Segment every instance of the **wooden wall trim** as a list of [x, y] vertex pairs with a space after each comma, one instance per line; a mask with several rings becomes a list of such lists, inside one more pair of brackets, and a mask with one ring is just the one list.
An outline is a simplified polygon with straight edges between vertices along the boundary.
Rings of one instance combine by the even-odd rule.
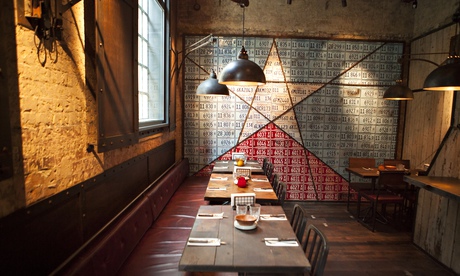
[[[47, 275], [59, 265], [107, 226], [128, 206], [159, 178], [175, 164], [175, 141], [172, 140], [148, 152], [107, 170], [103, 173], [70, 188], [42, 201], [0, 219], [0, 271], [7, 271], [17, 275]], [[153, 158], [156, 162], [148, 161]]]

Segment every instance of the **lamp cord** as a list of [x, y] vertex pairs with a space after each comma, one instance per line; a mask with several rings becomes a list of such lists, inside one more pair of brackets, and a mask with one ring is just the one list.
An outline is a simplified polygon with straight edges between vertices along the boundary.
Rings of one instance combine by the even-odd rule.
[[242, 5], [243, 10], [243, 14], [242, 18], [243, 22], [242, 39], [242, 46], [244, 46], [245, 42], [244, 44], [245, 34], [245, 7], [246, 6]]

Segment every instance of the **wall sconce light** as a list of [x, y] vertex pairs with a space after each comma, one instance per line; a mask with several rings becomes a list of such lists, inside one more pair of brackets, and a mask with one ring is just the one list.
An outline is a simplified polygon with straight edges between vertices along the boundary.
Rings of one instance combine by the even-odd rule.
[[[31, 28], [34, 32], [34, 42], [37, 49], [37, 55], [40, 63], [43, 67], [46, 63], [48, 55], [55, 63], [57, 60], [57, 44], [56, 40], [62, 40], [63, 20], [56, 15], [60, 15], [82, 0], [68, 0], [64, 5], [64, 1], [60, 2], [57, 0], [52, 1], [50, 0], [29, 0], [31, 5], [31, 9], [25, 17]], [[24, 10], [24, 3], [19, 3], [22, 1], [18, 1], [18, 10]], [[53, 3], [54, 7], [50, 4]]]
[[[235, 60], [226, 65], [220, 75], [219, 79], [219, 83], [227, 85], [243, 86], [244, 85], [262, 85], [266, 83], [265, 75], [261, 67], [252, 61], [248, 60], [248, 55], [246, 50], [244, 46], [244, 25], [245, 19], [244, 15], [245, 7], [249, 5], [249, 1], [247, 0], [243, 1], [238, 1], [240, 5], [243, 9], [243, 36], [242, 47], [237, 60]], [[236, 0], [231, 1], [237, 2]]]

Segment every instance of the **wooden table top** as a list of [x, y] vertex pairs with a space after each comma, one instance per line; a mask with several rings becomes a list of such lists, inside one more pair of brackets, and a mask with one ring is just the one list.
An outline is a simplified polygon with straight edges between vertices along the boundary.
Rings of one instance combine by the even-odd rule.
[[[234, 217], [235, 213], [229, 205], [208, 205], [200, 207], [199, 212], [212, 213], [224, 213], [224, 219], [196, 219], [190, 234], [191, 238], [219, 238], [227, 244], [219, 246], [185, 246], [184, 250], [179, 263], [179, 270], [183, 271], [220, 272], [256, 272], [275, 273], [279, 272], [290, 273], [302, 273], [310, 270], [310, 264], [301, 246], [291, 247], [276, 247], [264, 245], [263, 239], [275, 237], [282, 238], [295, 238], [295, 234], [292, 229], [288, 220], [264, 221], [260, 220], [257, 227], [253, 230], [240, 230], [234, 227]], [[265, 206], [261, 207], [261, 214], [274, 214], [285, 213], [281, 206]]]
[[[260, 203], [273, 203], [278, 201], [276, 193], [272, 190], [272, 186], [265, 175], [253, 175], [251, 179], [248, 180], [246, 188], [241, 188], [234, 184], [233, 179], [233, 175], [229, 173], [224, 174], [220, 173], [212, 173], [204, 196], [205, 200], [222, 202], [223, 201], [230, 201], [232, 193], [256, 193], [256, 201]], [[267, 189], [267, 191], [254, 191], [254, 188]], [[221, 188], [226, 190], [217, 190]]]
[[449, 177], [424, 176], [414, 176], [405, 176], [404, 178], [408, 183], [421, 188], [428, 190], [445, 197], [455, 200], [460, 201], [460, 179]]
[[369, 168], [358, 167], [354, 168], [346, 168], [346, 171], [359, 176], [363, 178], [378, 178], [379, 174], [378, 172], [378, 168]]
[[[235, 164], [233, 163], [236, 161], [230, 160], [218, 160], [217, 162], [216, 160], [212, 171], [214, 173], [233, 173]], [[257, 161], [247, 161], [247, 162], [244, 167], [251, 168], [252, 175], [253, 174], [264, 174], [262, 167]]]

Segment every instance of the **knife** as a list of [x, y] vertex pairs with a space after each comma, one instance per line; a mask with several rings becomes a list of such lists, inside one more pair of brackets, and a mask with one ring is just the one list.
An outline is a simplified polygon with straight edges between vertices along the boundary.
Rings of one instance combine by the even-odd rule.
[[284, 218], [287, 216], [284, 214], [263, 214], [265, 215], [261, 215], [259, 216], [266, 217], [279, 217]]
[[209, 243], [213, 242], [213, 240], [205, 239], [189, 239], [189, 242], [192, 243]]
[[263, 242], [264, 241], [270, 241], [268, 242], [273, 241], [281, 242], [284, 241], [297, 241], [296, 238], [264, 238]]

